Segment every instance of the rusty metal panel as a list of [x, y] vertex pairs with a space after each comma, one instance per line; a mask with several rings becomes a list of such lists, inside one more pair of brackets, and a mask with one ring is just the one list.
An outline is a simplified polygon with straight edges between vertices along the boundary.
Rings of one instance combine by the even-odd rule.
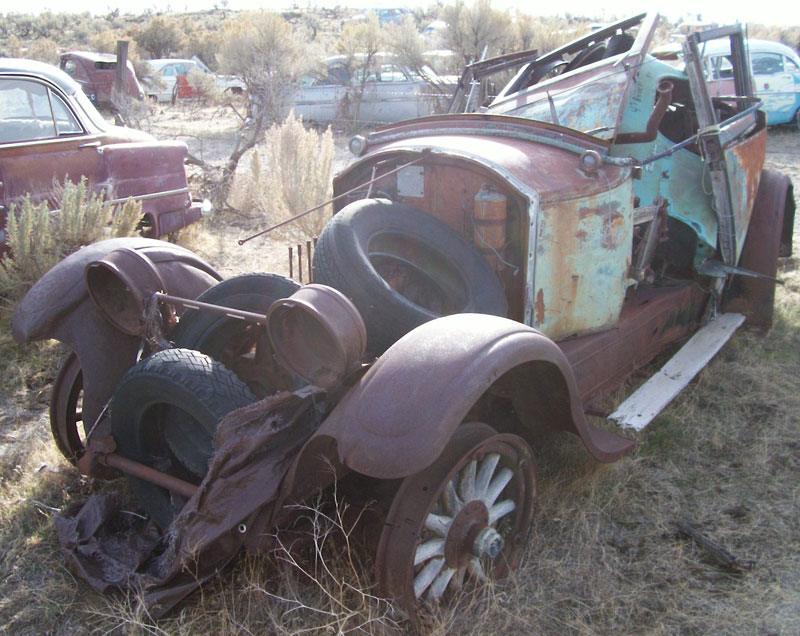
[[634, 371], [646, 364], [669, 344], [686, 337], [695, 330], [706, 303], [706, 294], [695, 284], [686, 282], [675, 286], [658, 288], [643, 286], [630, 290], [616, 328], [593, 334], [561, 341], [558, 345], [564, 352], [573, 368], [581, 400], [585, 403], [591, 399], [615, 389]]
[[744, 244], [757, 194], [766, 151], [766, 127], [762, 125], [762, 129], [757, 133], [743, 140], [732, 147], [725, 150], [725, 159], [729, 176], [736, 241], [736, 262], [738, 263]]
[[631, 182], [627, 180], [614, 189], [581, 199], [543, 206], [539, 216], [535, 273], [535, 294], [532, 325], [554, 339], [597, 330], [611, 326], [616, 322], [624, 299], [632, 246], [633, 224], [633, 195]]

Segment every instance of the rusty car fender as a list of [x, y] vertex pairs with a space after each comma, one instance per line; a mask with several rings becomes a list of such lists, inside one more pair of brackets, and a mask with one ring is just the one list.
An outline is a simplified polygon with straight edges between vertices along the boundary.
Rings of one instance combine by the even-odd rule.
[[[761, 175], [752, 215], [739, 262], [739, 266], [774, 279], [777, 275], [778, 257], [791, 255], [795, 212], [796, 207], [791, 180], [785, 175], [773, 170], [765, 169]], [[772, 325], [774, 310], [775, 282], [769, 279], [738, 276], [733, 278], [723, 297], [723, 311], [741, 313], [747, 317], [747, 326], [766, 330]]]
[[[563, 429], [579, 435], [590, 454], [600, 461], [614, 461], [632, 449], [635, 443], [614, 433], [597, 428], [586, 420], [572, 368], [555, 342], [536, 330], [509, 319], [477, 314], [459, 314], [433, 320], [415, 329], [394, 344], [341, 400], [301, 452], [289, 477], [319, 473], [321, 460], [329, 466], [341, 466], [374, 478], [393, 479], [413, 474], [431, 464], [441, 452], [456, 428], [483, 394], [499, 381], [511, 395], [520, 421], [518, 433], [527, 438], [538, 427]], [[295, 493], [304, 488], [293, 487]]]
[[135, 362], [141, 340], [136, 337], [124, 334], [112, 326], [100, 313], [90, 298], [84, 282], [84, 270], [88, 263], [102, 258], [114, 250], [125, 248], [136, 250], [151, 260], [159, 272], [170, 292], [189, 298], [194, 298], [221, 278], [210, 265], [189, 250], [163, 241], [141, 238], [115, 238], [89, 245], [65, 258], [46, 273], [29, 291], [16, 308], [12, 321], [12, 335], [19, 342], [55, 338], [70, 347], [78, 356], [83, 374], [83, 417], [85, 422], [95, 421], [123, 374]]

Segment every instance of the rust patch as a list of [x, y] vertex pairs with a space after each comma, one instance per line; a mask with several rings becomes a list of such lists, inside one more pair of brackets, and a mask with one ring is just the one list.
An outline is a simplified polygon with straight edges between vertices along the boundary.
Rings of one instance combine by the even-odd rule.
[[544, 322], [545, 312], [545, 308], [543, 296], [543, 289], [540, 288], [538, 292], [537, 292], [535, 305], [534, 305], [536, 313], [536, 320], [538, 324], [542, 324]]
[[611, 250], [616, 250], [618, 246], [618, 240], [620, 232], [620, 228], [624, 223], [624, 217], [618, 213], [614, 213], [603, 218], [602, 233], [602, 238], [601, 245], [605, 248]]
[[577, 232], [574, 234], [575, 238], [582, 242], [587, 238], [587, 234], [585, 231], [581, 230]]

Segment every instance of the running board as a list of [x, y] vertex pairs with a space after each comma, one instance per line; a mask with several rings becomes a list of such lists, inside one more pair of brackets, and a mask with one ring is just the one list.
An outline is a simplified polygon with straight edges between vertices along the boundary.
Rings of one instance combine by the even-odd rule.
[[724, 313], [719, 315], [695, 333], [671, 359], [653, 376], [640, 387], [608, 417], [618, 422], [622, 427], [634, 429], [638, 431], [644, 429], [695, 376], [699, 371], [703, 369], [744, 321], [746, 316], [736, 313]]

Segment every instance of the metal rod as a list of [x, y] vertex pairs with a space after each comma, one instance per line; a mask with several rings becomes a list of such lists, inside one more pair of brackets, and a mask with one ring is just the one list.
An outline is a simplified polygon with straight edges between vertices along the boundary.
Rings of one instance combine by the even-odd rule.
[[308, 271], [308, 281], [309, 283], [313, 282], [312, 277], [312, 252], [311, 241], [307, 239], [306, 244], [306, 251]]
[[199, 488], [190, 483], [130, 459], [120, 456], [116, 452], [98, 456], [101, 462], [108, 466], [155, 484], [180, 495], [186, 498], [191, 498]]
[[168, 303], [179, 305], [189, 309], [193, 309], [212, 312], [221, 315], [263, 325], [266, 325], [266, 315], [260, 314], [223, 306], [173, 296], [159, 292], [154, 293], [158, 299]]
[[293, 261], [293, 247], [290, 245], [288, 249], [289, 253], [289, 278], [294, 278], [293, 273], [294, 264]]
[[302, 248], [302, 244], [298, 244], [297, 247], [298, 269], [299, 280], [302, 284], [303, 280], [303, 271]]
[[299, 214], [293, 217], [275, 225], [244, 239], [240, 239], [237, 241], [240, 246], [253, 239], [268, 233], [283, 226], [307, 215], [354, 192], [365, 187], [372, 183], [417, 163], [421, 161], [423, 157], [418, 158], [396, 167], [388, 172], [355, 187]]

